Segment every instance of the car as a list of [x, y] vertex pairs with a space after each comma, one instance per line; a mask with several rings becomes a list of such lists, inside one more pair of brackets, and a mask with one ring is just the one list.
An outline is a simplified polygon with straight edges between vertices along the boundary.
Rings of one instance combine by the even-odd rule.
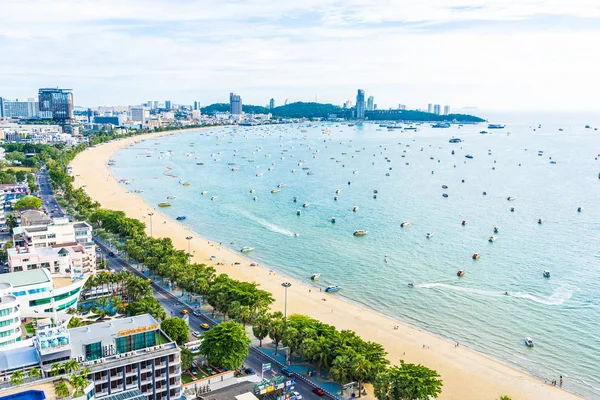
[[179, 312], [183, 315], [187, 315], [189, 312], [189, 310], [185, 309], [184, 309]]
[[244, 372], [249, 375], [254, 375], [255, 373], [255, 372], [252, 367], [248, 367], [244, 369]]
[[201, 333], [197, 331], [193, 331], [192, 333], [192, 337], [193, 336], [197, 338], [201, 336]]
[[291, 392], [293, 396], [291, 397], [297, 400], [302, 400], [303, 398], [303, 396], [297, 391], [293, 391]]
[[115, 253], [111, 251], [112, 252], [110, 252], [107, 254], [111, 257], [115, 257]]
[[203, 324], [200, 324], [200, 328], [204, 330], [209, 330], [210, 328], [209, 324], [205, 323], [201, 323]]
[[324, 396], [325, 394], [325, 390], [320, 387], [316, 387], [311, 391], [319, 396]]
[[198, 310], [194, 310], [193, 313], [193, 315], [198, 316], [202, 315], [200, 314], [202, 313]]
[[290, 370], [287, 368], [282, 368], [281, 371], [282, 374], [287, 376], [289, 377], [293, 376], [294, 373]]

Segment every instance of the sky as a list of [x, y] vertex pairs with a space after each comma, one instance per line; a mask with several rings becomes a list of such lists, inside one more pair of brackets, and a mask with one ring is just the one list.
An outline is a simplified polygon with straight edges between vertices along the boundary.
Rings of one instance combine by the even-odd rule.
[[272, 96], [278, 106], [285, 101], [319, 101], [341, 105], [347, 99], [355, 100], [358, 87], [374, 97], [379, 108], [397, 107], [400, 103], [412, 108], [426, 108], [428, 103], [449, 104], [454, 110], [469, 106], [501, 110], [600, 110], [600, 0], [171, 0], [1, 0], [0, 15], [0, 96], [10, 99], [36, 97], [38, 87], [73, 88], [76, 106], [121, 105], [170, 100], [176, 104], [227, 102], [230, 91], [241, 95], [245, 104], [266, 105]]

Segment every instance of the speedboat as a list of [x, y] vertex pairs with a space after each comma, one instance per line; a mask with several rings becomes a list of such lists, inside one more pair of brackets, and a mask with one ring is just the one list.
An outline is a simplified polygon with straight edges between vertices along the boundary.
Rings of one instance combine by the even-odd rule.
[[188, 217], [184, 216], [179, 216], [175, 218], [177, 219], [175, 220], [181, 221], [186, 219]]
[[499, 228], [498, 227], [494, 227], [494, 233], [498, 233], [499, 232]]
[[475, 253], [472, 255], [472, 259], [474, 260], [478, 260], [480, 257], [480, 253]]
[[282, 183], [277, 186], [278, 188], [282, 188], [286, 187], [286, 184]]
[[497, 236], [490, 236], [489, 240], [487, 240], [491, 243], [495, 242], [497, 240]]
[[301, 215], [301, 210], [297, 210], [296, 214], [299, 216]]
[[212, 196], [211, 199], [213, 201], [217, 199], [217, 196]]
[[551, 277], [550, 276], [550, 271], [548, 270], [544, 270], [543, 272], [543, 276], [547, 278]]
[[466, 225], [467, 221], [468, 220], [462, 220], [461, 225], [464, 226]]
[[303, 202], [303, 207], [305, 208], [309, 206], [311, 204], [309, 202], [305, 202], [304, 204]]
[[334, 217], [331, 218], [331, 223], [335, 223], [336, 222], [336, 218]]
[[524, 339], [526, 346], [530, 347], [534, 347], [534, 343], [532, 338], [528, 337], [527, 337]]
[[449, 196], [447, 193], [443, 193], [442, 196], [446, 198]]
[[538, 224], [543, 224], [544, 222], [544, 220], [540, 218], [539, 220], [538, 218]]
[[368, 231], [361, 230], [357, 230], [352, 234], [355, 236], [363, 236], [368, 234]]
[[508, 198], [507, 196], [507, 201], [513, 201], [517, 198], [513, 196], [509, 196]]
[[469, 154], [468, 154], [464, 156], [466, 157], [464, 158], [473, 159], [473, 156]]
[[457, 276], [460, 277], [464, 276], [465, 272], [464, 270], [460, 270], [458, 271], [457, 272]]
[[336, 292], [340, 290], [341, 288], [341, 286], [337, 285], [334, 285], [326, 287], [324, 291], [329, 293], [330, 292]]
[[255, 189], [251, 189], [250, 192], [251, 193], [255, 193]]
[[443, 190], [444, 189], [448, 189], [448, 186], [446, 185], [442, 185]]
[[174, 199], [177, 197], [175, 196], [167, 196], [167, 199]]
[[414, 286], [414, 284], [412, 283], [408, 283], [408, 287], [409, 287], [413, 288]]
[[311, 275], [310, 279], [314, 281], [314, 280], [318, 280], [320, 278], [321, 274], [317, 273], [315, 273]]
[[162, 202], [157, 205], [162, 208], [166, 207], [170, 207], [171, 205], [171, 204], [166, 202]]
[[431, 238], [433, 235], [433, 233], [427, 233], [426, 236], [426, 238]]
[[410, 224], [410, 222], [408, 221], [404, 221], [399, 225], [404, 228], [405, 227], [409, 226]]
[[254, 248], [248, 246], [244, 246], [240, 251], [243, 253], [247, 253], [251, 252], [255, 250]]
[[352, 211], [356, 212], [356, 210], [357, 212], [359, 207], [358, 206], [354, 206]]
[[295, 197], [293, 197], [293, 202], [297, 202], [297, 198]]
[[273, 189], [272, 191], [271, 189], [271, 193], [278, 193], [281, 191], [277, 189]]
[[341, 193], [340, 189], [338, 189], [334, 192], [337, 194], [340, 194]]
[[203, 191], [202, 190], [201, 195], [205, 195], [208, 194], [208, 191]]

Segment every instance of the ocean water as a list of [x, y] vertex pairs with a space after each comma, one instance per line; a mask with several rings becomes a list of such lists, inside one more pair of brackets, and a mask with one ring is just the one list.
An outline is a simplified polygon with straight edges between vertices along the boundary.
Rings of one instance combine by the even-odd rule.
[[[168, 200], [173, 206], [160, 210], [171, 217], [186, 215], [184, 224], [200, 234], [238, 251], [244, 245], [257, 249], [249, 257], [285, 274], [315, 286], [342, 285], [337, 295], [477, 350], [541, 378], [556, 379], [563, 374], [565, 388], [591, 398], [600, 398], [600, 143], [600, 117], [580, 115], [521, 115], [490, 115], [490, 120], [508, 125], [503, 130], [488, 130], [485, 124], [435, 129], [424, 123], [417, 131], [389, 130], [370, 123], [354, 126], [330, 123], [230, 128], [208, 131], [189, 131], [139, 143], [117, 152], [111, 169], [117, 179], [128, 179], [127, 189], [144, 191], [140, 195], [152, 206]], [[311, 273], [322, 273], [319, 283], [309, 282]], [[535, 348], [524, 346], [524, 337], [533, 337]], [[488, 242], [495, 226], [499, 228], [496, 242]], [[447, 141], [455, 135], [465, 142], [453, 145]], [[354, 230], [368, 230], [368, 236], [354, 237]], [[401, 221], [411, 221], [407, 228], [400, 228]], [[541, 275], [546, 269], [552, 272], [549, 279]], [[480, 260], [472, 260], [473, 253], [481, 253]], [[456, 274], [460, 268], [466, 272], [461, 279]], [[270, 192], [285, 183], [278, 194]]]

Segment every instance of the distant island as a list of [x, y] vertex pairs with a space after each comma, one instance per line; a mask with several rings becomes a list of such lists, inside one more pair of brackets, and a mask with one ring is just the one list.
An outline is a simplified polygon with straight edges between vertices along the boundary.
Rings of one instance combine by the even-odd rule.
[[[269, 109], [268, 107], [252, 105], [244, 105], [243, 109], [245, 113], [254, 114], [266, 114], [271, 113], [274, 118], [321, 118], [325, 119], [330, 118], [336, 118], [353, 119], [353, 109], [346, 109], [332, 104], [311, 102], [297, 102]], [[377, 111], [366, 111], [366, 119], [373, 121], [404, 121], [427, 122], [432, 121], [437, 122], [446, 121], [450, 122], [455, 121], [461, 123], [470, 123], [485, 122], [484, 119], [472, 115], [464, 114], [457, 114], [441, 115], [415, 110], [375, 110]], [[229, 104], [225, 103], [217, 103], [201, 108], [202, 113], [211, 115], [218, 112], [229, 112]]]

